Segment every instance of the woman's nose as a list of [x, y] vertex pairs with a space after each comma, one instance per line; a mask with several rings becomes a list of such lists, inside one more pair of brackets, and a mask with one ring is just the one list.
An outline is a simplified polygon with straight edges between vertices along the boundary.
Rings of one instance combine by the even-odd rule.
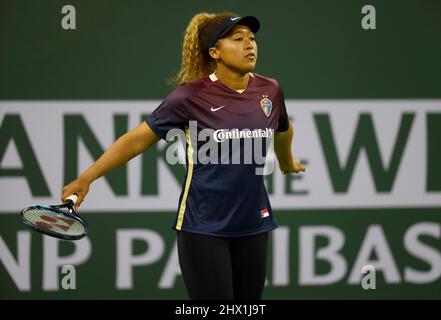
[[251, 40], [247, 39], [245, 41], [245, 48], [247, 49], [251, 48], [251, 49], [253, 48], [253, 44]]

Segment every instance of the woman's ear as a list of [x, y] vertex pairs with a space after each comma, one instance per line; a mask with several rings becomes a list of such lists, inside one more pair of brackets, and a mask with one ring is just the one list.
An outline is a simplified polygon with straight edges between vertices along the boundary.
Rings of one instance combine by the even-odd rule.
[[209, 55], [215, 60], [219, 59], [220, 58], [220, 54], [218, 49], [215, 47], [213, 47], [209, 49]]

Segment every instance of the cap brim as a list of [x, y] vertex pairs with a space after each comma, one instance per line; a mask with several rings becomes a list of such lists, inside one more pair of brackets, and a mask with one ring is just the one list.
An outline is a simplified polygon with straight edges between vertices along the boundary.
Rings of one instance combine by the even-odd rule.
[[244, 16], [246, 17], [242, 17], [230, 25], [220, 34], [218, 38], [224, 37], [226, 35], [231, 31], [231, 29], [237, 25], [243, 25], [248, 26], [253, 33], [257, 33], [259, 31], [260, 27], [260, 23], [258, 19], [256, 17], [252, 16]]
[[236, 25], [243, 25], [248, 26], [253, 33], [257, 33], [260, 28], [260, 22], [256, 17], [252, 16], [246, 16], [242, 17], [236, 16], [229, 16], [224, 19], [221, 24], [218, 28], [210, 37], [205, 45], [206, 46], [205, 51], [208, 52], [208, 49], [214, 46], [217, 40], [221, 38], [226, 36]]

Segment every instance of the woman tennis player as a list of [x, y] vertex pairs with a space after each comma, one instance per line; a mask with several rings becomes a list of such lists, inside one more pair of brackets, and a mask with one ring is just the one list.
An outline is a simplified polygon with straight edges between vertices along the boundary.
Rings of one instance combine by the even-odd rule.
[[[75, 180], [63, 188], [62, 202], [73, 193], [78, 195], [77, 207], [81, 204], [93, 181], [145, 151], [160, 139], [166, 139], [168, 131], [181, 128], [186, 134], [187, 173], [179, 201], [173, 227], [177, 232], [178, 255], [183, 278], [190, 299], [261, 299], [265, 281], [268, 233], [277, 227], [262, 176], [256, 170], [261, 164], [254, 161], [246, 163], [246, 148], [230, 148], [214, 162], [200, 164], [195, 157], [203, 142], [192, 139], [205, 129], [214, 144], [233, 144], [234, 140], [242, 146], [247, 144], [246, 140], [265, 143], [273, 139], [275, 153], [282, 173], [305, 171], [304, 167], [292, 153], [293, 127], [288, 118], [281, 88], [275, 80], [254, 73], [258, 54], [255, 36], [260, 27], [259, 19], [252, 16], [241, 17], [232, 13], [211, 14], [199, 13], [193, 17], [187, 28], [183, 44], [181, 69], [176, 78], [177, 88], [139, 125], [122, 136], [92, 165]], [[235, 158], [243, 161], [230, 162], [224, 160]]]

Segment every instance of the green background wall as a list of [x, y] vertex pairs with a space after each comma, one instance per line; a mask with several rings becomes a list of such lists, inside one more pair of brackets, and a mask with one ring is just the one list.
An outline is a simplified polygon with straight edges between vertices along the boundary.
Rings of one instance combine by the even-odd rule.
[[[0, 99], [161, 99], [171, 90], [163, 81], [178, 71], [183, 33], [191, 17], [199, 11], [217, 12], [229, 10], [243, 15], [252, 14], [261, 18], [262, 28], [258, 34], [259, 54], [257, 72], [277, 78], [283, 86], [287, 97], [292, 99], [373, 98], [433, 98], [441, 96], [441, 44], [439, 40], [441, 29], [441, 2], [433, 0], [400, 1], [396, 0], [374, 1], [343, 0], [325, 1], [260, 1], [197, 1], [193, 0], [179, 1], [55, 1], [51, 0], [31, 1], [18, 0], [0, 2]], [[61, 25], [61, 9], [67, 3], [76, 7], [77, 30], [62, 30]], [[375, 5], [377, 30], [362, 30], [361, 25], [361, 8], [366, 4]]]

